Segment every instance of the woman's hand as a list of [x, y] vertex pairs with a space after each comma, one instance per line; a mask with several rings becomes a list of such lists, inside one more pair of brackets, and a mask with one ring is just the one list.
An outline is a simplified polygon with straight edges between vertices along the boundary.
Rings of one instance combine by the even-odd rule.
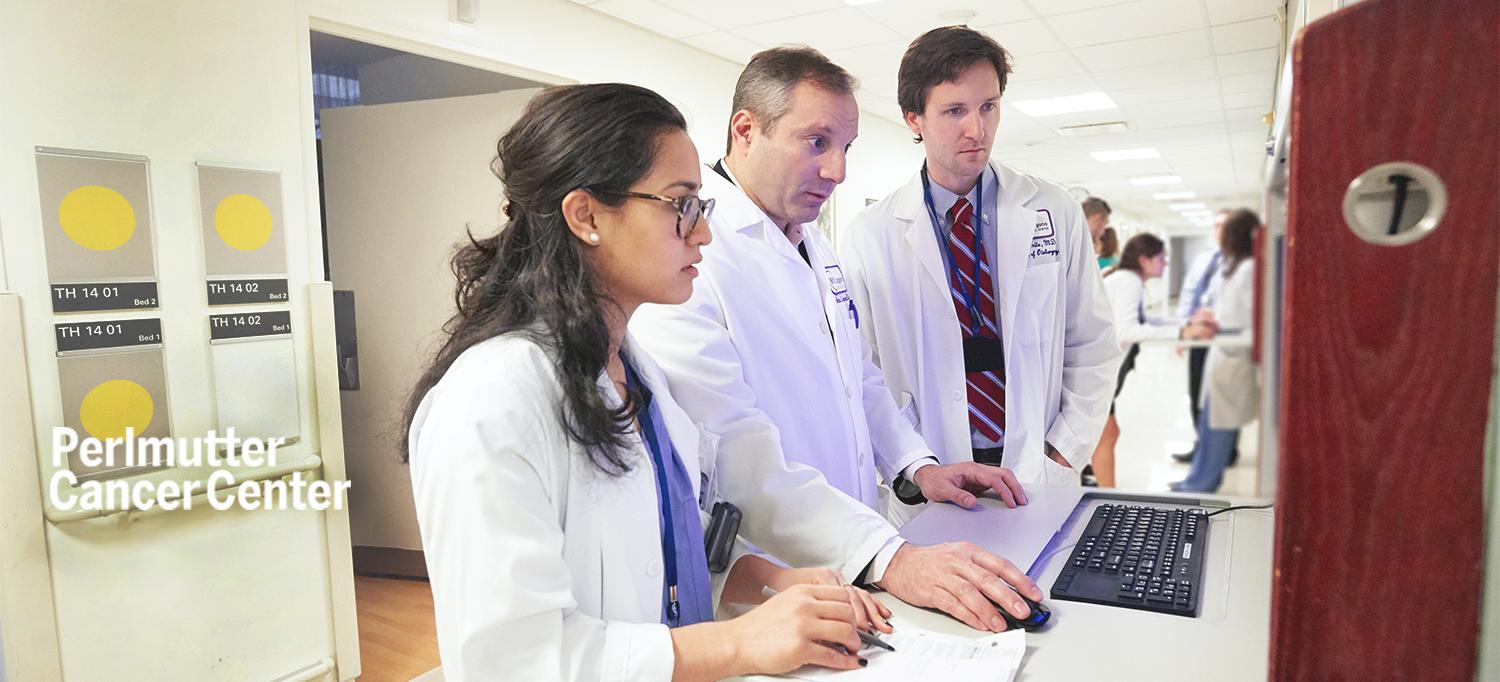
[[858, 652], [862, 645], [852, 623], [855, 617], [845, 586], [798, 584], [789, 587], [746, 614], [727, 622], [732, 630], [737, 668], [745, 673], [772, 674], [786, 673], [809, 664], [840, 670], [854, 669], [864, 664], [857, 654], [841, 652], [835, 647], [841, 647], [848, 652]]
[[853, 624], [858, 628], [866, 630], [876, 630], [886, 633], [894, 632], [886, 619], [891, 616], [890, 610], [879, 602], [869, 591], [844, 583], [841, 576], [835, 571], [825, 568], [802, 568], [800, 569], [782, 569], [768, 576], [767, 585], [778, 592], [783, 592], [797, 584], [840, 586], [848, 593], [854, 616]]

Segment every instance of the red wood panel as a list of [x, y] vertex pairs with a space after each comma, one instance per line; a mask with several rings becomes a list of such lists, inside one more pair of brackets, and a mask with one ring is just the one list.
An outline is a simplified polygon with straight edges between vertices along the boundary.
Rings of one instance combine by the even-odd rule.
[[[1366, 0], [1307, 27], [1295, 50], [1279, 476], [1270, 676], [1278, 680], [1470, 680], [1475, 676], [1484, 548], [1482, 482], [1485, 432], [1492, 378], [1500, 233], [1500, 3], [1495, 0]], [[1431, 167], [1446, 183], [1450, 200], [1447, 217], [1431, 235], [1404, 247], [1375, 246], [1358, 239], [1344, 224], [1340, 205], [1348, 183], [1371, 165], [1398, 159]]]

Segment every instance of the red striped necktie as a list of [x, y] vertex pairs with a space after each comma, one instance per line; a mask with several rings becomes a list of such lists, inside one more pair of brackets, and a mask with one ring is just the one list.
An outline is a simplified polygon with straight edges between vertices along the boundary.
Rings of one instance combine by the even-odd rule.
[[[980, 317], [979, 336], [1000, 339], [996, 322], [993, 280], [987, 256], [977, 247], [978, 242], [973, 223], [974, 208], [967, 198], [960, 197], [947, 214], [952, 226], [947, 244], [954, 267], [950, 277], [950, 290], [964, 337], [973, 336], [975, 326], [970, 307], [965, 303], [965, 292], [977, 290], [978, 300], [977, 309]], [[1004, 390], [1003, 378], [990, 371], [966, 373], [968, 408], [971, 426], [990, 441], [1000, 442], [1005, 429]], [[976, 257], [979, 263], [979, 282], [976, 288], [973, 278]]]

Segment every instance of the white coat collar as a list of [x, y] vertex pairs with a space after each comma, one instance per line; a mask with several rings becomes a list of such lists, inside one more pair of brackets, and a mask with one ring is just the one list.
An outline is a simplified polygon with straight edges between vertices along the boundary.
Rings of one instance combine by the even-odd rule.
[[[637, 342], [633, 333], [627, 330], [623, 344], [625, 356], [629, 359], [640, 380], [651, 393], [660, 413], [668, 435], [691, 477], [695, 499], [699, 495], [701, 481], [699, 475], [702, 464], [698, 447], [699, 435], [695, 426], [684, 414], [671, 396], [669, 383], [656, 361], [641, 344]], [[607, 373], [601, 372], [600, 382], [610, 391], [605, 395], [612, 396], [611, 407], [617, 406], [619, 398]]]
[[[1005, 310], [1000, 312], [1003, 320], [1013, 320], [1021, 284], [1025, 274], [1034, 227], [1035, 211], [1028, 203], [1039, 193], [1039, 187], [1032, 179], [992, 160], [989, 165], [997, 177], [1000, 188], [997, 201], [997, 243], [990, 253], [1000, 277], [996, 277], [997, 300], [1003, 300]], [[949, 292], [948, 276], [925, 202], [920, 171], [895, 194], [892, 212], [897, 219], [906, 221], [905, 237], [935, 286], [945, 294]]]
[[[713, 168], [713, 164], [705, 164], [702, 189], [699, 194], [706, 198], [714, 198], [716, 203], [710, 224], [715, 227], [739, 232], [759, 238], [784, 258], [801, 263], [802, 259], [773, 219], [760, 207], [735, 183], [722, 176]], [[804, 236], [814, 227], [804, 224], [803, 230]], [[727, 163], [721, 161], [726, 172], [732, 176]]]

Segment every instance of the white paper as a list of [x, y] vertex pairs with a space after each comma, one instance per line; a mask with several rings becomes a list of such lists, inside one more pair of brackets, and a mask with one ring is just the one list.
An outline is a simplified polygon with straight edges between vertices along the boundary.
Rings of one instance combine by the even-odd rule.
[[809, 666], [790, 673], [788, 677], [806, 680], [832, 680], [855, 682], [918, 682], [925, 680], [939, 682], [1011, 682], [1018, 671], [1025, 653], [1024, 631], [1015, 630], [975, 639], [944, 634], [911, 627], [905, 627], [892, 634], [881, 637], [897, 651], [892, 652], [872, 647], [865, 647], [859, 654], [869, 660], [869, 666], [849, 671], [839, 671]]

